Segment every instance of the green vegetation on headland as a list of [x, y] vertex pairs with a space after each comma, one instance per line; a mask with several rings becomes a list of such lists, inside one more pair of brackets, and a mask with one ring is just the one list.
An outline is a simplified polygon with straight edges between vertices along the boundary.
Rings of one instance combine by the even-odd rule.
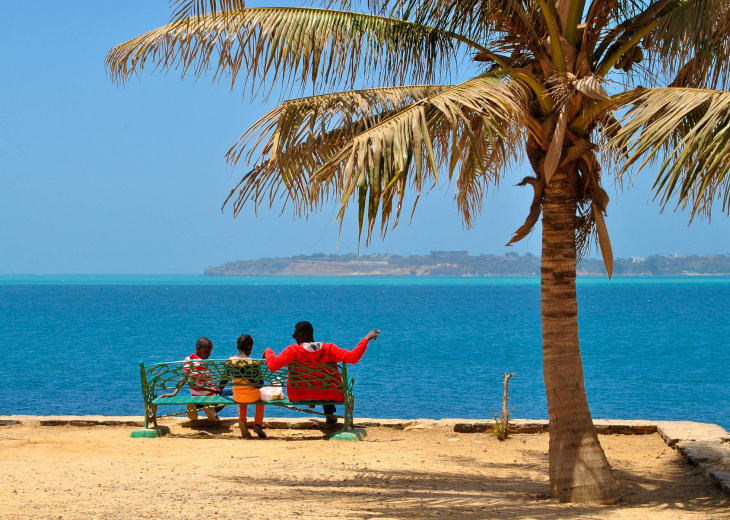
[[[537, 276], [540, 272], [540, 257], [528, 254], [522, 256], [511, 252], [504, 255], [469, 255], [467, 251], [434, 251], [429, 255], [417, 255], [403, 256], [387, 254], [359, 255], [355, 254], [337, 255], [316, 254], [308, 256], [303, 255], [285, 258], [266, 258], [255, 260], [227, 262], [219, 266], [206, 268], [204, 274], [210, 276], [377, 276]], [[614, 275], [661, 275], [730, 274], [730, 255], [700, 255], [667, 256], [654, 255], [644, 258], [619, 258], [614, 261]], [[578, 275], [605, 275], [606, 271], [603, 262], [597, 259], [584, 259], [578, 267]]]

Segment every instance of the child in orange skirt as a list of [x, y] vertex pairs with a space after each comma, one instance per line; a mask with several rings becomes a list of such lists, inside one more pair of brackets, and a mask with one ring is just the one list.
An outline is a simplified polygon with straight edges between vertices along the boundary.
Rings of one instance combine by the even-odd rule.
[[[233, 400], [237, 403], [249, 403], [256, 402], [261, 400], [261, 394], [260, 389], [263, 385], [258, 366], [260, 362], [251, 360], [251, 355], [254, 343], [253, 338], [247, 334], [243, 334], [238, 338], [237, 343], [238, 355], [230, 357], [229, 360], [233, 365], [253, 365], [246, 370], [247, 375], [250, 376], [245, 379], [234, 379], [233, 381], [237, 383], [247, 382], [254, 384], [251, 386], [244, 386], [232, 385], [233, 395]], [[254, 431], [260, 439], [267, 437], [262, 427], [263, 423], [265, 405], [256, 405], [255, 410]], [[238, 404], [239, 414], [239, 427], [241, 431], [242, 437], [247, 438], [251, 437], [246, 424], [247, 418], [247, 404]]]

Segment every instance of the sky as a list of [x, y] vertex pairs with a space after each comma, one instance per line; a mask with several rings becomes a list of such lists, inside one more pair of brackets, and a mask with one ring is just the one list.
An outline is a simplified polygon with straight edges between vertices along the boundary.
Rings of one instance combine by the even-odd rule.
[[[200, 274], [205, 267], [228, 261], [318, 253], [351, 253], [359, 250], [355, 212], [345, 219], [341, 234], [334, 218], [335, 203], [307, 219], [294, 219], [291, 210], [246, 207], [234, 220], [231, 207], [220, 209], [229, 192], [247, 170], [244, 163], [233, 168], [225, 163], [225, 153], [255, 120], [277, 104], [275, 95], [268, 103], [205, 77], [180, 79], [174, 70], [165, 75], [148, 71], [122, 86], [112, 83], [103, 62], [111, 47], [167, 23], [170, 13], [167, 0], [94, 1], [80, 0], [21, 2], [0, 1], [0, 201], [0, 274]], [[359, 244], [360, 253], [428, 254], [432, 250], [468, 250], [471, 254], [540, 253], [540, 230], [508, 249], [504, 245], [528, 214], [532, 190], [514, 185], [530, 172], [527, 165], [516, 166], [484, 200], [484, 209], [472, 229], [464, 229], [453, 199], [453, 189], [444, 184], [423, 195], [411, 223], [406, 218], [383, 238], [375, 235], [369, 247]], [[652, 171], [641, 172], [630, 189], [621, 191], [609, 178], [604, 183], [611, 198], [606, 221], [616, 257], [647, 256], [653, 254], [730, 254], [730, 219], [717, 206], [711, 222], [698, 220], [688, 226], [689, 214], [665, 210], [651, 196]], [[255, 5], [292, 5], [261, 2]]]

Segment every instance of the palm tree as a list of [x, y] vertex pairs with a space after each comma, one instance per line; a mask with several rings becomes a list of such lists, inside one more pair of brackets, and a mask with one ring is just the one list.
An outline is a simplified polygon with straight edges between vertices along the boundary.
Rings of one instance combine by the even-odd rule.
[[[480, 210], [484, 193], [526, 154], [534, 173], [519, 184], [533, 188], [534, 196], [525, 221], [509, 243], [525, 238], [542, 215], [541, 311], [544, 373], [550, 426], [549, 468], [551, 492], [560, 501], [614, 504], [621, 496], [596, 434], [586, 398], [577, 326], [576, 263], [594, 243], [599, 245], [610, 277], [613, 257], [604, 219], [609, 198], [602, 187], [602, 167], [619, 177], [660, 160], [654, 189], [662, 204], [688, 208], [692, 216], [709, 216], [714, 198], [722, 198], [723, 210], [729, 209], [730, 93], [721, 90], [730, 77], [730, 0], [368, 0], [369, 15], [353, 11], [348, 0], [325, 2], [324, 8], [244, 8], [242, 0], [171, 0], [176, 12], [169, 24], [113, 48], [106, 59], [113, 80], [123, 81], [152, 64], [162, 70], [229, 80], [232, 87], [239, 78], [256, 93], [268, 95], [275, 86], [289, 92], [311, 86], [317, 95], [285, 101], [254, 124], [226, 156], [232, 164], [244, 159], [252, 167], [230, 194], [235, 216], [244, 204], [291, 204], [299, 216], [319, 209], [334, 198], [339, 204], [340, 220], [351, 203], [357, 201], [360, 231], [369, 240], [378, 221], [381, 233], [396, 225], [407, 197], [415, 197], [439, 182], [454, 183], [456, 203], [468, 227]], [[437, 81], [455, 70], [474, 71], [473, 78], [454, 85]], [[603, 85], [610, 72], [616, 94], [609, 96]]]

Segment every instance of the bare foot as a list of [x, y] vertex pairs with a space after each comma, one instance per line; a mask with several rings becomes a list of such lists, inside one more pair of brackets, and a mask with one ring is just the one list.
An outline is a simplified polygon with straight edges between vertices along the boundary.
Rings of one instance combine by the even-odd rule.
[[241, 435], [243, 439], [248, 439], [252, 438], [252, 436], [248, 429], [246, 424], [244, 423], [246, 422], [239, 422], [239, 428], [241, 432]]

